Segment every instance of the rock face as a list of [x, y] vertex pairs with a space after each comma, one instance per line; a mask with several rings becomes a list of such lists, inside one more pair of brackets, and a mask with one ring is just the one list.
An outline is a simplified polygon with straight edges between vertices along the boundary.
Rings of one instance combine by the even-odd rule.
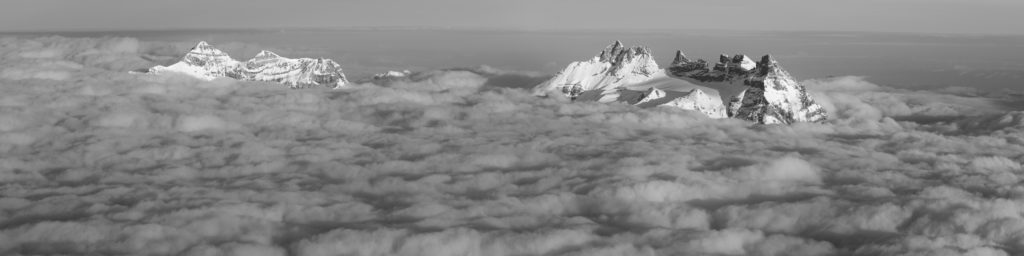
[[691, 61], [681, 52], [677, 52], [677, 56], [668, 71], [672, 76], [712, 87], [733, 96], [729, 99], [728, 116], [766, 124], [805, 122], [820, 122], [828, 118], [824, 109], [813, 100], [802, 86], [769, 55], [763, 56], [758, 63], [743, 55], [736, 55], [731, 58], [725, 55], [720, 56], [720, 61], [710, 68], [705, 60]]
[[167, 66], [158, 66], [150, 69], [149, 73], [176, 72], [186, 74], [200, 79], [211, 80], [220, 77], [226, 77], [248, 81], [265, 81], [276, 82], [288, 85], [293, 88], [303, 88], [317, 86], [336, 88], [343, 86], [348, 82], [339, 64], [333, 60], [305, 58], [293, 59], [282, 57], [270, 51], [262, 51], [253, 58], [244, 62], [236, 61], [222, 51], [213, 47], [205, 42], [199, 42], [177, 63]]
[[651, 54], [650, 49], [642, 47], [625, 48], [621, 42], [616, 41], [592, 59], [585, 61], [574, 62], [551, 79], [537, 86], [534, 90], [535, 94], [542, 95], [551, 92], [561, 92], [566, 96], [574, 99], [586, 91], [597, 90], [606, 90], [613, 89], [622, 85], [646, 81], [661, 71]]

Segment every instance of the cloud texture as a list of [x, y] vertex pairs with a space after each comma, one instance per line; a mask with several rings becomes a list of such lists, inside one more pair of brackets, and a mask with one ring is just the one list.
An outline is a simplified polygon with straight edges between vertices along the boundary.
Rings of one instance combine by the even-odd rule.
[[219, 79], [207, 82], [174, 75], [139, 75], [126, 73], [172, 55], [159, 52], [180, 46], [122, 38], [2, 38], [0, 48], [0, 254], [369, 255], [1012, 255], [1024, 253], [1024, 188], [1021, 184], [1024, 149], [1022, 115], [980, 98], [888, 89], [854, 76], [806, 82], [809, 90], [837, 117], [825, 124], [757, 125], [738, 120], [705, 118], [702, 114], [670, 108], [641, 109], [624, 104], [578, 103], [538, 98], [510, 83], [509, 74], [482, 70], [429, 71], [383, 84], [358, 84], [342, 90], [290, 90], [276, 84]]

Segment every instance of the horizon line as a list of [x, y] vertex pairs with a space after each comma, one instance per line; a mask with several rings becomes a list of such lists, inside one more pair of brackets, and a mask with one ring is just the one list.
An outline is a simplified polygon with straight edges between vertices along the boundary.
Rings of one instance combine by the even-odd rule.
[[996, 33], [957, 33], [951, 32], [943, 33], [937, 32], [881, 31], [835, 30], [771, 30], [684, 28], [675, 29], [669, 28], [643, 28], [639, 29], [625, 28], [509, 28], [454, 26], [340, 26], [336, 27], [274, 27], [252, 28], [232, 28], [228, 27], [214, 28], [162, 28], [140, 29], [95, 29], [91, 28], [79, 29], [10, 30], [6, 31], [0, 30], [0, 34], [68, 34], [91, 33], [121, 33], [144, 32], [276, 32], [297, 31], [457, 31], [490, 32], [548, 33], [553, 32], [588, 32], [643, 33], [696, 32], [713, 33], [795, 33], [818, 34], [899, 35], [977, 37], [1024, 37], [1024, 33], [1017, 34], [1009, 33], [1002, 34]]

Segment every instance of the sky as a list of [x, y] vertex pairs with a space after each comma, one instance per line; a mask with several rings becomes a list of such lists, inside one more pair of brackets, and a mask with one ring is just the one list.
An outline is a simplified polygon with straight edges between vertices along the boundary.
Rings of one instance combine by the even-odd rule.
[[956, 34], [1020, 34], [1024, 32], [1019, 26], [1024, 20], [1018, 11], [1024, 10], [1024, 2], [1011, 0], [875, 0], [853, 1], [786, 0], [770, 1], [736, 0], [732, 1], [672, 0], [611, 1], [607, 0], [526, 0], [514, 1], [478, 0], [344, 0], [338, 1], [316, 0], [285, 1], [275, 0], [218, 0], [144, 1], [110, 0], [68, 1], [60, 0], [1, 0], [0, 31], [49, 31], [191, 29], [231, 28], [236, 29], [295, 27], [439, 27], [505, 29], [658, 29], [763, 30], [905, 32]]

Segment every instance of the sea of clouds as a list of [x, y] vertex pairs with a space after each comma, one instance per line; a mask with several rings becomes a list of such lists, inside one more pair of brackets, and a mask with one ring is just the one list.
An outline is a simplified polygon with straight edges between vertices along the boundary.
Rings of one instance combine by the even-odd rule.
[[[143, 42], [128, 38], [0, 37], [0, 255], [12, 255], [716, 255], [1024, 255], [1024, 113], [991, 99], [936, 92], [910, 91], [875, 85], [858, 76], [803, 81], [833, 117], [824, 124], [758, 125], [734, 119], [712, 120], [698, 113], [669, 108], [640, 109], [625, 104], [569, 103], [564, 99], [533, 97], [526, 89], [544, 78], [487, 68], [427, 71], [399, 81], [354, 84], [344, 89], [291, 90], [277, 84], [220, 79], [207, 82], [173, 74], [151, 75], [127, 72], [173, 61], [195, 42]], [[228, 45], [237, 52], [259, 49], [245, 44]]]

